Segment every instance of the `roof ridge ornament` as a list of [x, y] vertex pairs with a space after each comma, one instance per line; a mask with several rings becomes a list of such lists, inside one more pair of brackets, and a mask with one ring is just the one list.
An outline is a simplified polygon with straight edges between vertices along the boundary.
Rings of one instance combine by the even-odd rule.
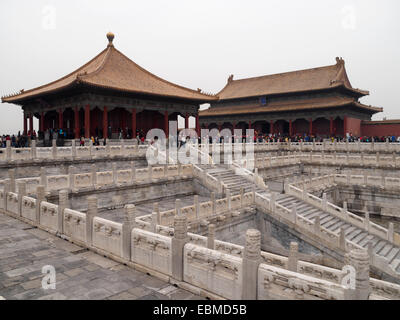
[[232, 74], [228, 77], [228, 81], [226, 82], [231, 83], [233, 80], [234, 75]]
[[338, 58], [340, 57], [336, 57], [336, 64], [339, 65], [344, 65], [345, 63], [345, 62], [342, 57]]
[[109, 42], [108, 47], [112, 47], [113, 45], [113, 40], [115, 37], [115, 36], [112, 32], [108, 32], [106, 35], [107, 38]]

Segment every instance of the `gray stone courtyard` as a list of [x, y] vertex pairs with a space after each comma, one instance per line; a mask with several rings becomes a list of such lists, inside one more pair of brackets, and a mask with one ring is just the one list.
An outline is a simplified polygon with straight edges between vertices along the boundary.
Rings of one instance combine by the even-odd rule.
[[[106, 258], [71, 243], [6, 215], [0, 213], [0, 295], [9, 300], [95, 300], [99, 299], [120, 300], [135, 300], [204, 299], [200, 297], [158, 279]], [[42, 289], [42, 280], [44, 276], [41, 268], [46, 265], [53, 265], [56, 270], [56, 289]]]

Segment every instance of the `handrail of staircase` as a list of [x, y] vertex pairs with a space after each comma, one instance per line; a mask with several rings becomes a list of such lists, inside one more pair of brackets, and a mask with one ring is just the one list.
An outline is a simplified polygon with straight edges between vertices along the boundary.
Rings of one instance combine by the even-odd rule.
[[[167, 153], [162, 151], [154, 146], [155, 145], [149, 144], [149, 147], [155, 151], [156, 151], [160, 154], [165, 156], [164, 157], [167, 161]], [[168, 159], [167, 163], [172, 164], [176, 164], [176, 161], [172, 158], [171, 158], [168, 153]]]
[[[398, 273], [392, 267], [387, 259], [377, 254], [373, 252], [369, 252], [372, 265], [378, 269], [381, 269], [388, 273], [397, 278], [399, 277]], [[273, 207], [272, 212], [273, 214], [277, 214], [281, 217], [290, 221], [290, 219], [288, 219], [288, 215], [284, 215], [279, 211], [286, 211], [288, 214], [290, 211], [289, 209], [279, 204], [275, 203], [275, 210]], [[305, 222], [313, 227], [315, 222], [301, 216], [296, 213], [295, 224], [300, 228], [308, 229], [297, 222], [304, 220]], [[340, 242], [340, 229], [338, 233], [333, 232], [326, 228], [320, 225], [320, 230], [332, 236], [337, 239], [335, 245], [340, 247], [339, 240]], [[353, 248], [364, 249], [363, 247], [356, 243], [345, 238], [345, 246], [344, 250], [347, 251]], [[257, 205], [256, 199], [266, 199], [270, 204], [270, 200], [267, 195], [262, 195], [256, 192], [254, 199]], [[267, 211], [271, 211], [271, 207], [267, 208], [263, 208], [267, 210]], [[282, 210], [276, 210], [276, 208], [280, 208]], [[321, 235], [321, 236], [324, 240], [326, 238]], [[263, 207], [261, 204], [261, 209]]]
[[215, 165], [215, 164], [212, 158], [209, 154], [206, 153], [201, 150], [200, 145], [198, 145], [198, 143], [196, 148], [193, 144], [190, 143], [188, 144], [189, 148], [193, 149], [200, 154], [200, 164], [201, 162], [202, 156], [208, 157], [209, 162], [212, 166]]

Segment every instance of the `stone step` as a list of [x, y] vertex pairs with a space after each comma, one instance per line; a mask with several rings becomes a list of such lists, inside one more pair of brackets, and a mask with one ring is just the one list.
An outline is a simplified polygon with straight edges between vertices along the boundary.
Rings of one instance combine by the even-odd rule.
[[352, 225], [350, 225], [350, 227], [345, 230], [345, 235], [346, 237], [350, 235], [352, 232], [356, 230], [356, 227]]
[[335, 224], [341, 221], [338, 218], [334, 217], [332, 217], [334, 218], [329, 221], [324, 223], [323, 226], [328, 229]]
[[329, 215], [327, 215], [327, 216], [323, 218], [320, 220], [320, 224], [323, 225], [328, 222], [334, 219], [336, 217]]
[[362, 242], [360, 241], [364, 239], [368, 236], [368, 232], [363, 232], [361, 233], [351, 240], [354, 242], [358, 244], [360, 243], [358, 242]]
[[360, 245], [363, 247], [367, 248], [368, 247], [368, 243], [374, 239], [375, 238], [377, 238], [373, 236], [375, 235], [368, 235], [367, 237], [362, 240], [359, 244]]
[[390, 251], [393, 247], [390, 243], [386, 243], [386, 244], [380, 251], [379, 253], [378, 251], [378, 254], [386, 257], [386, 256]]
[[346, 238], [351, 241], [357, 236], [361, 233], [362, 233], [362, 230], [357, 228], [355, 228], [355, 230], [349, 234]]
[[302, 205], [301, 203], [300, 205], [295, 208], [297, 208], [297, 212], [300, 213], [305, 211], [305, 209], [306, 211], [309, 205], [303, 202], [302, 201]]
[[315, 217], [321, 214], [320, 210], [316, 209], [312, 209], [314, 210], [307, 211], [307, 213], [303, 215], [302, 216], [312, 221], [314, 221]]
[[333, 226], [331, 226], [327, 228], [333, 232], [335, 232], [339, 229], [344, 225], [345, 225], [345, 222], [341, 220], [339, 220], [339, 221], [332, 225]]
[[380, 240], [380, 238], [374, 236], [371, 241], [372, 243], [372, 247], [374, 248]]
[[377, 254], [378, 252], [382, 250], [385, 245], [387, 244], [387, 242], [383, 240], [380, 240], [376, 245], [373, 250], [373, 252]]
[[390, 264], [395, 271], [400, 273], [400, 258], [398, 257], [396, 257], [392, 262], [391, 264]]
[[388, 253], [386, 257], [390, 264], [393, 261], [399, 252], [400, 250], [399, 248], [394, 248], [396, 247], [392, 248], [390, 252]]

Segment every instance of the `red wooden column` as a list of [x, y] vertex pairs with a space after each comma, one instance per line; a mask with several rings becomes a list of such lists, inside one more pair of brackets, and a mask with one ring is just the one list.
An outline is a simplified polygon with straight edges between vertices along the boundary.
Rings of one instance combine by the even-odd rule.
[[40, 117], [40, 124], [39, 128], [40, 126], [39, 130], [43, 132], [45, 131], [44, 124], [44, 112], [41, 112]]
[[312, 134], [313, 126], [312, 122], [312, 118], [310, 118], [309, 121], [309, 133], [310, 137]]
[[199, 120], [199, 115], [197, 112], [196, 117], [196, 122], [195, 126], [198, 137], [200, 137], [201, 134]]
[[250, 120], [249, 123], [249, 129], [252, 129], [252, 124]]
[[343, 137], [346, 137], [347, 129], [347, 116], [344, 116], [343, 125], [344, 132]]
[[90, 138], [90, 105], [86, 105], [85, 108], [85, 138]]
[[164, 129], [166, 138], [170, 137], [169, 136], [169, 125], [168, 112], [166, 109], [164, 116]]
[[135, 138], [136, 138], [136, 110], [134, 107], [132, 110], [132, 120], [131, 118], [132, 124], [132, 137]]
[[58, 111], [59, 119], [59, 123], [58, 127], [59, 129], [63, 129], [63, 109], [59, 109]]
[[23, 135], [27, 135], [27, 115], [24, 111], [23, 118], [23, 129], [24, 127]]
[[188, 129], [189, 127], [189, 117], [188, 113], [186, 113], [185, 118], [185, 129]]
[[330, 117], [330, 134], [332, 137], [333, 133], [333, 117]]
[[292, 125], [292, 121], [290, 118], [289, 123], [289, 136], [291, 137], [293, 134]]
[[103, 138], [108, 138], [108, 111], [106, 106], [104, 106], [103, 111]]
[[33, 115], [32, 113], [28, 116], [30, 117], [29, 120], [29, 126], [30, 134], [33, 134], [33, 129], [34, 131], [33, 124]]
[[126, 109], [121, 109], [121, 118], [122, 122], [121, 126], [123, 134], [123, 138], [125, 138], [127, 134], [126, 130], [127, 124], [126, 113], [127, 113]]
[[236, 122], [233, 122], [232, 125], [232, 134], [233, 136], [236, 128]]
[[272, 121], [270, 121], [270, 133], [273, 134], [274, 134], [274, 122]]
[[79, 113], [79, 109], [80, 108], [76, 107], [74, 109], [74, 117], [75, 133], [75, 139], [79, 139], [80, 137], [80, 124]]

